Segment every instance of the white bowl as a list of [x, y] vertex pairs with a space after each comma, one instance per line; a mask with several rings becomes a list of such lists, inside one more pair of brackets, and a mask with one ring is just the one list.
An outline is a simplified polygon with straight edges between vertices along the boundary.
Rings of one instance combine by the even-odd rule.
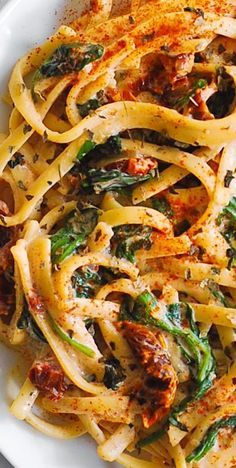
[[[8, 408], [16, 389], [9, 389], [8, 380], [9, 374], [19, 357], [0, 343], [0, 451], [12, 464], [16, 468], [103, 468], [108, 465], [99, 459], [96, 452], [96, 446], [89, 436], [85, 436], [80, 439], [65, 441], [50, 438], [40, 433], [24, 422], [16, 420], [9, 412]], [[2, 96], [6, 90], [10, 72], [17, 59], [33, 46], [45, 40], [64, 17], [68, 17], [68, 10], [74, 9], [72, 13], [76, 13], [76, 4], [80, 11], [85, 4], [79, 0], [68, 2], [64, 0], [12, 0], [0, 10], [0, 31], [1, 35], [0, 58], [0, 95]], [[7, 131], [8, 125], [7, 117], [8, 113], [7, 107], [0, 99], [0, 132]]]

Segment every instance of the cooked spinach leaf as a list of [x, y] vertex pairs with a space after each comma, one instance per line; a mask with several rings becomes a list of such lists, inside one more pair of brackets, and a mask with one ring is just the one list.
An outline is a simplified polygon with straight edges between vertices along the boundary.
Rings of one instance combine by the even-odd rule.
[[51, 250], [52, 260], [53, 264], [60, 263], [73, 253], [80, 247], [85, 245], [88, 235], [92, 232], [95, 227], [97, 223], [98, 215], [98, 210], [95, 208], [86, 208], [79, 213], [75, 212], [65, 220], [65, 225], [57, 231], [51, 236]]
[[166, 433], [166, 427], [162, 427], [162, 428], [154, 432], [148, 436], [138, 441], [136, 445], [137, 449], [139, 449], [145, 446], [153, 443], [162, 438]]
[[82, 70], [86, 65], [92, 62], [101, 58], [103, 54], [104, 50], [103, 46], [96, 44], [74, 43], [68, 44], [63, 44], [54, 51], [51, 56], [47, 58], [36, 72], [33, 78], [33, 84], [35, 84], [39, 79], [52, 77], [57, 76], [62, 76], [73, 72]]
[[72, 285], [75, 291], [76, 297], [87, 298], [93, 298], [96, 294], [99, 288], [107, 283], [110, 283], [115, 280], [122, 277], [122, 275], [119, 270], [108, 268], [101, 266], [99, 268], [90, 266], [85, 266], [80, 268], [76, 271], [72, 277]]
[[141, 225], [126, 225], [113, 228], [114, 234], [112, 241], [112, 249], [114, 254], [119, 258], [125, 258], [131, 262], [135, 264], [135, 254], [136, 250], [141, 249], [150, 249], [152, 244], [151, 238], [152, 230], [150, 227]]
[[86, 140], [79, 150], [76, 157], [77, 161], [81, 161], [84, 157], [96, 147], [96, 143], [91, 140]]
[[76, 296], [82, 298], [92, 298], [94, 297], [99, 286], [104, 285], [104, 280], [102, 275], [100, 271], [88, 266], [87, 267], [83, 267], [78, 270], [74, 274], [72, 278], [72, 285], [76, 293]]
[[152, 327], [156, 327], [169, 333], [175, 337], [178, 343], [182, 343], [187, 348], [187, 352], [196, 368], [195, 373], [193, 376], [195, 383], [195, 389], [192, 394], [188, 396], [172, 409], [168, 418], [161, 429], [139, 442], [138, 445], [142, 446], [153, 442], [162, 436], [162, 430], [163, 432], [169, 423], [186, 432], [188, 428], [177, 419], [178, 415], [183, 412], [191, 401], [200, 399], [211, 386], [215, 373], [215, 361], [207, 338], [201, 337], [198, 327], [195, 321], [192, 308], [186, 303], [177, 303], [169, 305], [167, 308], [166, 314], [159, 319], [153, 317], [152, 313], [158, 305], [156, 297], [146, 290], [137, 297], [136, 301], [127, 301], [122, 304], [120, 320], [126, 320], [135, 321]]
[[188, 463], [195, 462], [200, 460], [214, 447], [217, 437], [219, 430], [223, 428], [229, 428], [236, 429], [236, 415], [227, 417], [223, 418], [217, 421], [208, 429], [199, 445], [192, 453], [187, 456], [186, 460]]
[[98, 194], [105, 191], [105, 192], [122, 189], [155, 177], [157, 171], [153, 170], [144, 176], [142, 175], [132, 176], [124, 172], [114, 169], [115, 170], [95, 169], [89, 169], [86, 174], [86, 178], [81, 185], [84, 190], [91, 192], [93, 191]]
[[52, 318], [53, 317], [49, 317], [49, 320], [52, 328], [55, 333], [64, 341], [70, 345], [77, 350], [78, 350], [84, 354], [89, 357], [94, 357], [95, 354], [93, 350], [87, 346], [80, 343], [76, 340], [74, 339], [66, 333], [64, 331]]
[[115, 135], [110, 137], [109, 137], [106, 143], [100, 145], [99, 144], [97, 148], [102, 155], [106, 156], [117, 155], [121, 153], [122, 147], [121, 139], [119, 135]]
[[181, 303], [171, 304], [167, 309], [166, 314], [159, 319], [153, 317], [152, 312], [158, 306], [158, 302], [156, 298], [153, 294], [146, 290], [139, 296], [134, 303], [126, 301], [126, 307], [122, 306], [120, 320], [129, 320], [138, 322], [153, 327], [159, 328], [169, 333], [175, 337], [178, 343], [182, 344], [186, 348], [188, 354], [195, 366], [195, 373], [193, 376], [196, 387], [192, 395], [183, 400], [179, 405], [172, 410], [168, 422], [177, 426], [182, 430], [186, 430], [186, 427], [181, 424], [177, 419], [177, 415], [184, 410], [190, 401], [201, 398], [211, 385], [215, 374], [215, 361], [207, 338], [201, 337], [199, 330], [195, 322], [192, 309], [187, 303]]
[[236, 257], [236, 198], [234, 195], [226, 207], [224, 207], [217, 219], [217, 223], [221, 228], [221, 233], [222, 235], [228, 243], [230, 247], [226, 253], [229, 259], [228, 268], [230, 268], [235, 265]]
[[184, 95], [185, 96], [180, 97], [173, 102], [172, 107], [180, 112], [181, 111], [189, 104], [189, 102], [191, 99], [196, 93], [198, 89], [202, 89], [206, 87], [207, 85], [207, 81], [204, 79], [199, 79], [194, 82], [193, 86], [190, 91]]
[[152, 199], [152, 207], [158, 211], [162, 213], [169, 218], [171, 218], [174, 216], [174, 212], [171, 206], [168, 201], [165, 197], [159, 197], [161, 198], [156, 198]]
[[[158, 302], [155, 296], [146, 290], [136, 298], [133, 309], [128, 311], [129, 320], [131, 320], [148, 325], [159, 328], [184, 341], [188, 348], [196, 365], [196, 374], [195, 378], [198, 384], [201, 384], [209, 374], [214, 366], [214, 359], [212, 355], [210, 346], [207, 339], [208, 338], [201, 338], [197, 325], [194, 320], [192, 308], [186, 303], [180, 303], [168, 307], [165, 316], [159, 319], [153, 317], [152, 312], [154, 310], [158, 307]], [[179, 321], [183, 311], [185, 316], [180, 325]], [[186, 319], [189, 325], [187, 328], [185, 324]], [[180, 312], [177, 312], [177, 308], [179, 308]]]
[[191, 226], [190, 222], [186, 219], [185, 219], [181, 221], [174, 226], [174, 230], [175, 236], [179, 236], [188, 230]]
[[96, 94], [96, 98], [90, 99], [84, 103], [82, 104], [77, 103], [77, 107], [79, 111], [81, 117], [84, 118], [88, 115], [89, 115], [90, 112], [95, 110], [107, 103], [107, 100], [102, 90], [101, 90]]
[[194, 151], [195, 147], [183, 142], [170, 138], [167, 132], [159, 132], [151, 130], [140, 130], [139, 128], [138, 133], [136, 130], [134, 134], [132, 132], [131, 134], [135, 140], [137, 137], [137, 139], [150, 143], [151, 143], [162, 146], [169, 146], [178, 148], [188, 152], [190, 152]]
[[99, 108], [100, 106], [99, 100], [95, 98], [93, 99], [91, 99], [82, 104], [77, 104], [77, 107], [82, 118], [86, 117], [90, 112]]
[[23, 330], [23, 329], [27, 330], [27, 331], [32, 338], [37, 339], [43, 343], [47, 343], [47, 341], [37, 324], [31, 314], [30, 314], [27, 302], [25, 299], [23, 310], [20, 319], [18, 320], [17, 327], [18, 328]]
[[224, 67], [219, 67], [216, 74], [216, 79], [217, 83], [218, 91], [211, 96], [207, 101], [207, 105], [210, 112], [214, 115], [216, 119], [222, 118], [228, 114], [231, 106], [235, 97], [235, 87], [233, 79], [226, 71]]
[[141, 447], [157, 440], [162, 436], [167, 428], [168, 424], [171, 424], [183, 431], [187, 431], [187, 427], [178, 420], [179, 414], [183, 412], [191, 401], [200, 399], [212, 385], [213, 378], [215, 377], [215, 361], [207, 338], [201, 337], [199, 329], [195, 321], [192, 308], [186, 303], [177, 303], [169, 305], [166, 309], [165, 316], [161, 315], [160, 319], [153, 317], [152, 313], [158, 305], [156, 297], [146, 289], [142, 294], [139, 295], [135, 301], [127, 295], [122, 304], [119, 319], [138, 322], [153, 327], [159, 328], [174, 336], [179, 345], [183, 346], [191, 360], [191, 366], [195, 366], [193, 377], [195, 383], [195, 387], [192, 393], [185, 398], [171, 410], [170, 414], [162, 428], [138, 442], [137, 447]]
[[[234, 196], [233, 196], [229, 203], [222, 211], [218, 218], [218, 224], [222, 224], [221, 223], [224, 218], [226, 218], [230, 221], [236, 223], [236, 197]], [[234, 225], [233, 227], [235, 227]]]
[[226, 307], [231, 307], [231, 306], [228, 300], [220, 289], [219, 285], [212, 280], [207, 280], [206, 285], [214, 297]]
[[[105, 144], [97, 144], [92, 140], [86, 140], [82, 146], [79, 150], [77, 154], [75, 164], [71, 172], [75, 174], [81, 173], [88, 174], [87, 163], [82, 161], [87, 154], [90, 153], [89, 156], [91, 158], [95, 157], [96, 158], [106, 156], [116, 155], [120, 153], [121, 149], [121, 140], [119, 135], [109, 137]], [[88, 186], [86, 178], [84, 182], [86, 190]], [[94, 168], [93, 171], [97, 172]]]
[[125, 380], [126, 377], [118, 359], [114, 358], [107, 359], [105, 362], [105, 371], [103, 381], [103, 382], [107, 389], [117, 390], [124, 380]]
[[202, 9], [198, 8], [189, 7], [185, 7], [184, 10], [186, 12], [191, 12], [196, 14], [197, 15], [202, 17], [203, 19], [204, 17], [204, 11]]

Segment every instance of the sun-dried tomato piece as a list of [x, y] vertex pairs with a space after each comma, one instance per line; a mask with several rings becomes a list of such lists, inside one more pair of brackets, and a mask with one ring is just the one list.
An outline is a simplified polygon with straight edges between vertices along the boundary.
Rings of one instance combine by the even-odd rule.
[[130, 158], [128, 162], [127, 173], [131, 175], [144, 175], [148, 174], [151, 170], [157, 167], [157, 162], [151, 158], [147, 158], [143, 157], [144, 158]]
[[31, 381], [38, 389], [51, 398], [56, 400], [61, 398], [66, 390], [68, 386], [65, 380], [65, 376], [60, 366], [54, 359], [48, 359], [43, 361], [39, 361], [34, 364], [29, 373], [29, 377]]
[[157, 167], [157, 161], [151, 158], [140, 157], [138, 158], [132, 158], [120, 160], [114, 163], [109, 164], [106, 168], [107, 169], [111, 170], [116, 169], [121, 171], [127, 173], [132, 176], [143, 175], [143, 176], [147, 174], [153, 169]]
[[144, 427], [148, 428], [163, 418], [167, 413], [174, 400], [177, 384], [177, 377], [174, 369], [172, 365], [161, 333], [155, 334], [145, 326], [127, 321], [122, 322], [122, 328], [124, 336], [127, 340], [138, 360], [141, 366], [145, 370], [144, 378], [135, 395], [138, 400], [144, 409], [142, 415]]

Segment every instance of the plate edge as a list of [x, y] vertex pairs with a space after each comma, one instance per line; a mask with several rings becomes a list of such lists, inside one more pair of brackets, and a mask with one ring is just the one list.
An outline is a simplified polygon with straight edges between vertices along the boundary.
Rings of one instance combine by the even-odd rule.
[[0, 10], [0, 24], [4, 21], [5, 21], [6, 18], [12, 11], [21, 1], [22, 0], [8, 0], [8, 1]]

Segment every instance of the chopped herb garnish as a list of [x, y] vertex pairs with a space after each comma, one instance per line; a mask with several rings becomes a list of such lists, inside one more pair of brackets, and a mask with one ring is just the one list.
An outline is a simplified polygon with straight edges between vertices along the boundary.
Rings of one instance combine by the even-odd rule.
[[29, 201], [31, 201], [34, 197], [35, 196], [29, 194], [24, 197]]
[[61, 167], [59, 163], [58, 168], [58, 172], [60, 181], [62, 178]]
[[229, 170], [227, 170], [227, 172], [224, 178], [224, 187], [228, 188], [230, 185], [232, 181], [235, 177], [233, 174], [233, 171]]
[[33, 158], [33, 162], [34, 164], [38, 161], [39, 157], [40, 156], [36, 153], [37, 154], [34, 154]]
[[223, 44], [219, 44], [218, 49], [218, 53], [221, 54], [225, 52], [226, 50], [225, 46]]
[[4, 216], [0, 214], [0, 220], [4, 226], [7, 226], [7, 223]]
[[191, 269], [189, 268], [188, 267], [185, 271], [185, 278], [186, 280], [190, 280], [191, 278]]
[[18, 165], [23, 165], [24, 163], [24, 159], [23, 155], [22, 155], [19, 153], [15, 153], [15, 154], [12, 158], [8, 163], [8, 166], [12, 169], [13, 169]]
[[46, 143], [48, 140], [48, 135], [46, 130], [45, 130], [42, 137], [43, 142]]
[[204, 11], [202, 9], [198, 8], [189, 7], [185, 7], [184, 10], [186, 12], [191, 12], [197, 14], [197, 15], [202, 17], [203, 19], [204, 17]]
[[164, 45], [161, 46], [160, 49], [165, 52], [167, 53], [170, 52], [170, 47], [169, 46], [164, 44]]
[[221, 213], [218, 218], [218, 224], [220, 225], [224, 217], [226, 217], [230, 219], [232, 221], [236, 222], [236, 197], [232, 197], [232, 198], [227, 206], [223, 208], [222, 212]]
[[217, 275], [219, 275], [221, 271], [220, 268], [216, 267], [211, 267], [211, 270], [212, 274]]
[[26, 134], [29, 132], [31, 132], [32, 128], [30, 125], [26, 124], [25, 124], [23, 128], [23, 133]]
[[12, 153], [15, 147], [13, 146], [9, 146], [8, 148], [10, 155]]
[[144, 34], [142, 38], [141, 39], [143, 44], [147, 43], [148, 42], [153, 40], [155, 36], [155, 32], [153, 31], [152, 33], [148, 34]]
[[230, 248], [231, 249], [227, 249], [226, 254], [227, 258], [229, 258], [228, 266], [226, 267], [230, 270], [235, 264], [236, 258], [236, 249]]
[[27, 191], [27, 189], [23, 181], [21, 180], [19, 180], [17, 184], [20, 189], [24, 191]]

